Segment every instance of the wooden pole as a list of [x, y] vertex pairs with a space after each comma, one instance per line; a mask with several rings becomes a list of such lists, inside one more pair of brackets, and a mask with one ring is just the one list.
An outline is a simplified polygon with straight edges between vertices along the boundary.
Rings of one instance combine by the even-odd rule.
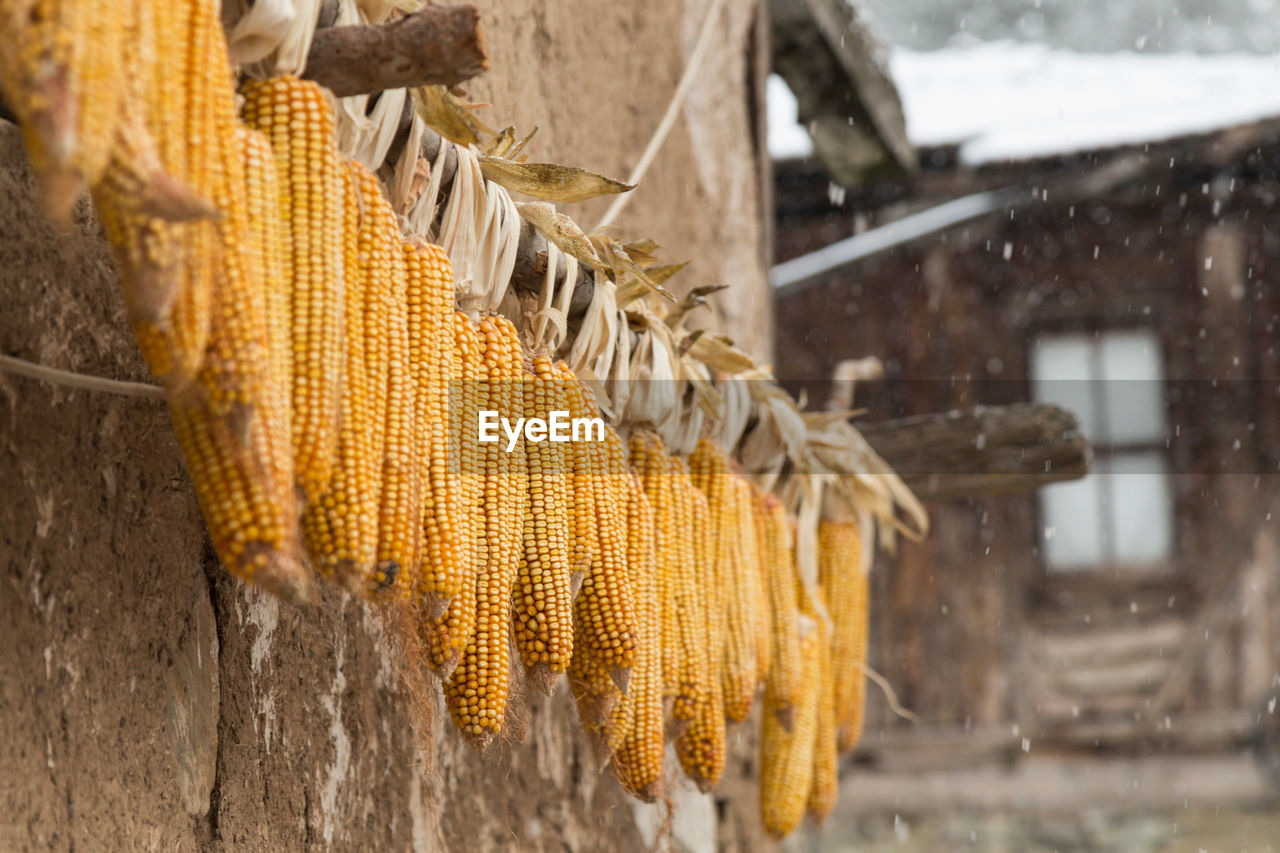
[[1053, 405], [1026, 404], [986, 407], [883, 421], [858, 423], [858, 427], [871, 445], [921, 500], [977, 496], [1035, 489], [1052, 483], [1077, 479], [1086, 475], [1090, 466], [1090, 449], [1073, 413]]
[[452, 4], [427, 7], [404, 17], [376, 25], [332, 27], [317, 29], [302, 76], [328, 88], [337, 96], [369, 94], [385, 90], [426, 85], [458, 85], [490, 68], [477, 10], [471, 5]]

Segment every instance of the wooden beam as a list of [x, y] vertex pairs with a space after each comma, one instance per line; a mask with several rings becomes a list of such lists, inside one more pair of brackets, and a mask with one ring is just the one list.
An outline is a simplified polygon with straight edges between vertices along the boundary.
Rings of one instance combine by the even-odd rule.
[[1195, 712], [1138, 719], [1120, 717], [1039, 724], [1030, 729], [1015, 730], [1005, 723], [974, 726], [931, 724], [891, 727], [864, 735], [855, 752], [841, 759], [841, 774], [856, 774], [869, 768], [885, 773], [939, 771], [992, 763], [1012, 763], [1025, 756], [1023, 738], [1030, 740], [1033, 752], [1101, 753], [1131, 751], [1143, 746], [1180, 753], [1198, 753], [1227, 751], [1249, 746], [1272, 724], [1252, 709]]
[[337, 96], [369, 94], [385, 90], [426, 85], [457, 85], [490, 68], [476, 9], [471, 5], [451, 4], [426, 7], [407, 16], [376, 25], [318, 28], [309, 52], [304, 77], [327, 87]]
[[874, 174], [902, 174], [915, 169], [915, 154], [907, 137], [901, 102], [885, 60], [886, 50], [863, 11], [839, 0], [769, 0], [774, 70], [781, 74], [797, 97], [800, 123], [809, 128], [816, 153], [836, 181], [853, 187]]
[[921, 499], [943, 499], [1023, 491], [1083, 477], [1089, 472], [1091, 453], [1073, 413], [1053, 405], [1030, 403], [998, 406], [857, 424], [871, 445]]

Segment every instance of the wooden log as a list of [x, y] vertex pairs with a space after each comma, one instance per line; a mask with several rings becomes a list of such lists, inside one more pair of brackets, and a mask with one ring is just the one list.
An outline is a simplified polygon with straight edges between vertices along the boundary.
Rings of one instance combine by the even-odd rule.
[[489, 66], [477, 10], [471, 5], [452, 4], [426, 7], [407, 16], [376, 25], [318, 28], [309, 52], [304, 77], [327, 87], [338, 96], [369, 94], [385, 90], [426, 85], [457, 85], [487, 70]]
[[989, 407], [857, 424], [867, 440], [921, 499], [941, 499], [1030, 490], [1054, 483], [1082, 478], [1089, 472], [1090, 450], [1073, 414], [1057, 406], [1031, 403]]

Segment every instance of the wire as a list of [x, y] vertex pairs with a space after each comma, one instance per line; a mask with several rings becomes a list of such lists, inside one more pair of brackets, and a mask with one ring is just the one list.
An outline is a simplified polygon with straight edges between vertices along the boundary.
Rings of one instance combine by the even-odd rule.
[[626, 182], [634, 188], [617, 196], [596, 226], [596, 231], [612, 224], [629, 200], [636, 187], [652, 163], [666, 138], [691, 87], [697, 71], [710, 46], [714, 23], [724, 5], [724, 0], [714, 0], [704, 20], [696, 44], [664, 115], [636, 165]]
[[883, 693], [891, 711], [900, 717], [915, 723], [921, 722], [919, 716], [901, 705], [892, 686], [887, 679], [865, 663], [859, 663], [865, 675], [879, 687]]
[[6, 372], [53, 384], [124, 396], [162, 399], [165, 393], [160, 387], [150, 384], [110, 379], [53, 368], [10, 356], [0, 355], [0, 371]]

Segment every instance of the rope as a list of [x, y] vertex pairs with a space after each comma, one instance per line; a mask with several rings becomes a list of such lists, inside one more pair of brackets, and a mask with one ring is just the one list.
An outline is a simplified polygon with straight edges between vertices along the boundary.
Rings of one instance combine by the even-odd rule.
[[[702, 24], [696, 44], [666, 111], [644, 151], [628, 179], [627, 184], [636, 187], [652, 163], [675, 121], [677, 115], [692, 85], [695, 76], [710, 46], [714, 23], [724, 5], [724, 0], [714, 0]], [[617, 196], [597, 225], [595, 231], [613, 223], [634, 193], [634, 189]]]
[[0, 371], [58, 385], [125, 396], [162, 399], [164, 395], [163, 389], [157, 386], [143, 383], [110, 379], [53, 368], [14, 357], [4, 355], [0, 355]]

